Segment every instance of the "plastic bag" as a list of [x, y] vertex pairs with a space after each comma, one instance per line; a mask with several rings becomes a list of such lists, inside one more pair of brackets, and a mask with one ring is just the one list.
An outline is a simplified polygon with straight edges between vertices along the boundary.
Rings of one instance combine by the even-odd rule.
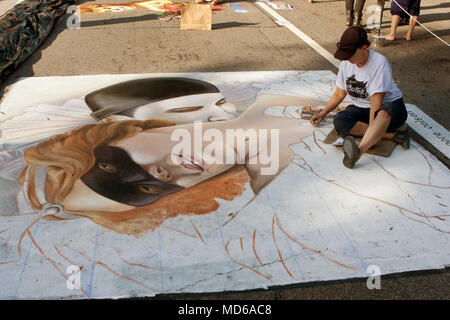
[[34, 53], [37, 48], [44, 42], [56, 24], [59, 18], [65, 14], [68, 7], [76, 1], [74, 0], [27, 0], [18, 4], [0, 17], [0, 85], [4, 82], [9, 74], [13, 72], [21, 63]]

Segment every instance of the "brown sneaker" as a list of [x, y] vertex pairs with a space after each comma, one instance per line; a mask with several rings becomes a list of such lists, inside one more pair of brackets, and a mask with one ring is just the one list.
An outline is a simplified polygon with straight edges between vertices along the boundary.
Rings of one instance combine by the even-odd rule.
[[357, 146], [356, 141], [354, 137], [350, 135], [347, 135], [344, 140], [343, 145], [344, 156], [343, 161], [344, 166], [350, 169], [352, 169], [356, 162], [357, 162], [359, 154], [359, 150]]
[[332, 144], [340, 137], [338, 133], [334, 127], [333, 128], [328, 134], [323, 141], [323, 143], [328, 144]]
[[390, 140], [396, 143], [401, 145], [404, 149], [409, 149], [410, 145], [410, 136], [408, 131], [399, 131], [395, 133], [395, 137]]
[[405, 121], [405, 123], [399, 127], [394, 131], [398, 132], [405, 131], [408, 129], [408, 125]]

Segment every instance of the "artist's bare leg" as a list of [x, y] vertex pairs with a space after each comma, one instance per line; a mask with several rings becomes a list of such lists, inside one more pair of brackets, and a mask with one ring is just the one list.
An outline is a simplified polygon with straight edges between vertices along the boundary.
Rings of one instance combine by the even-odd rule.
[[[356, 137], [362, 137], [364, 136], [366, 131], [369, 126], [367, 123], [362, 122], [358, 121], [355, 125], [350, 131], [349, 134], [350, 134]], [[396, 133], [386, 132], [382, 137], [382, 139], [393, 139]]]
[[395, 40], [396, 31], [399, 23], [400, 21], [400, 15], [392, 15], [391, 21], [391, 25], [390, 32], [389, 34], [385, 36], [385, 39], [391, 41]]
[[390, 123], [392, 116], [387, 112], [383, 110], [380, 110], [377, 115], [372, 124], [368, 126], [366, 131], [358, 147], [359, 151], [359, 158], [381, 139], [383, 138]]
[[405, 39], [409, 41], [412, 40], [412, 34], [414, 30], [416, 23], [416, 19], [417, 21], [419, 17], [417, 16], [413, 16], [414, 19], [410, 18], [409, 24], [409, 28], [405, 37]]

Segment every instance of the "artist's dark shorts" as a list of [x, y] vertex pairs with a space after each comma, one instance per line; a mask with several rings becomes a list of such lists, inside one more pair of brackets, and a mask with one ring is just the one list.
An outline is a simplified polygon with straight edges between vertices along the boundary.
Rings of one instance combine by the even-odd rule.
[[[345, 109], [337, 114], [334, 119], [334, 126], [336, 130], [342, 138], [345, 138], [358, 121], [363, 122], [368, 124], [370, 117], [370, 108], [362, 108], [354, 105], [350, 105]], [[387, 129], [387, 132], [393, 132], [402, 125], [404, 124], [407, 118], [407, 111], [402, 98], [401, 98], [392, 102], [383, 104], [375, 114], [375, 118], [380, 110], [384, 110], [389, 113], [392, 117], [391, 121]]]
[[[402, 7], [410, 14], [413, 16], [419, 16], [420, 12], [420, 1], [422, 0], [396, 0], [397, 3]], [[395, 2], [391, 2], [391, 7], [390, 9], [391, 15], [398, 15], [403, 18], [409, 17], [408, 16]]]

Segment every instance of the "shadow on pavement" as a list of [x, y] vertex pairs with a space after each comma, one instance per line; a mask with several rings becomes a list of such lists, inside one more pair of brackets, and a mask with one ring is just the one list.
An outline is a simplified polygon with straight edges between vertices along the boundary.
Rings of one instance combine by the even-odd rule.
[[219, 29], [232, 28], [246, 26], [251, 26], [260, 25], [257, 23], [250, 23], [232, 22], [227, 22], [225, 23], [216, 23], [212, 25], [212, 29], [216, 30]]
[[156, 20], [159, 16], [155, 14], [148, 14], [141, 16], [137, 16], [122, 18], [108, 19], [100, 20], [82, 21], [81, 23], [81, 27], [89, 27], [102, 26], [118, 24], [137, 22], [153, 20]]

